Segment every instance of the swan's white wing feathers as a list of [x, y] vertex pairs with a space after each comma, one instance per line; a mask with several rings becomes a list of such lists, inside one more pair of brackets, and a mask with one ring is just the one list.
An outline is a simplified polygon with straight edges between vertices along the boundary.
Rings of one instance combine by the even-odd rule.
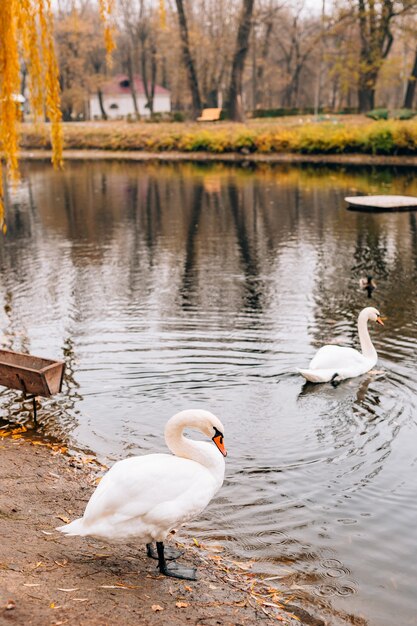
[[309, 364], [309, 369], [334, 369], [336, 373], [340, 369], [346, 370], [358, 368], [367, 364], [367, 359], [358, 351], [352, 348], [333, 345], [326, 345], [320, 348]]
[[217, 490], [219, 486], [209, 470], [200, 464], [191, 460], [164, 454], [153, 454], [148, 456], [128, 458], [117, 463], [106, 473], [88, 502], [83, 518], [59, 529], [69, 534], [93, 535], [110, 539], [125, 539], [129, 537], [142, 537], [145, 541], [162, 540], [169, 530], [185, 522], [200, 513], [207, 505]]
[[111, 515], [116, 512], [120, 515], [133, 517], [147, 513], [162, 502], [168, 502], [181, 497], [191, 489], [196, 488], [200, 481], [210, 477], [208, 470], [198, 463], [190, 460], [165, 454], [154, 454], [145, 456], [128, 458], [115, 464], [104, 477], [93, 494], [85, 510], [84, 517], [87, 524], [92, 523], [99, 517]]

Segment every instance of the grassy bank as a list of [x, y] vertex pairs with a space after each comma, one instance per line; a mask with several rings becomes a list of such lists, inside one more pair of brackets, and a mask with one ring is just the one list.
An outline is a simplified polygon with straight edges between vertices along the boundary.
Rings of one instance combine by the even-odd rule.
[[[204, 152], [215, 154], [239, 153], [244, 154], [336, 154], [397, 155], [417, 155], [417, 121], [344, 121], [332, 120], [315, 123], [307, 120], [295, 120], [292, 124], [268, 121], [246, 124], [234, 124], [223, 122], [210, 125], [161, 123], [157, 124], [144, 123], [102, 122], [64, 124], [65, 149], [87, 149], [113, 151], [179, 152], [187, 153]], [[47, 149], [51, 146], [47, 130], [29, 124], [22, 124], [22, 149]]]

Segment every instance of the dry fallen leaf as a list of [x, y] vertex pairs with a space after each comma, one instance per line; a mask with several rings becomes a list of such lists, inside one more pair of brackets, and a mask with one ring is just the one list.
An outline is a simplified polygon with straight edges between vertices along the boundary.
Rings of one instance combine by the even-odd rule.
[[64, 592], [71, 592], [76, 591], [80, 588], [57, 588], [57, 590]]
[[107, 558], [113, 555], [110, 554], [102, 553], [94, 553], [94, 557], [99, 558]]
[[177, 603], [175, 604], [177, 608], [185, 608], [189, 606], [190, 605], [186, 602], [185, 602], [177, 601], [179, 602], [175, 602]]
[[243, 570], [245, 570], [249, 569], [253, 566], [254, 562], [253, 561], [249, 561], [246, 563], [233, 561], [233, 564], [239, 568]]
[[44, 563], [42, 561], [38, 561], [40, 562], [37, 562], [33, 569], [36, 569], [42, 566], [44, 566]]
[[151, 609], [156, 612], [161, 611], [162, 611], [165, 609], [159, 605], [156, 604], [151, 606]]
[[38, 583], [24, 583], [24, 586], [31, 587], [37, 587], [41, 585]]
[[88, 601], [89, 598], [72, 598], [73, 601], [81, 602], [85, 602]]
[[193, 590], [190, 586], [186, 585], [185, 584], [184, 589], [187, 591], [192, 592]]
[[12, 610], [16, 608], [16, 605], [14, 601], [12, 600], [8, 600], [8, 601], [4, 608], [7, 610]]
[[64, 522], [68, 524], [69, 522], [70, 524], [70, 519], [67, 517], [63, 515], [57, 515], [56, 518], [59, 519]]

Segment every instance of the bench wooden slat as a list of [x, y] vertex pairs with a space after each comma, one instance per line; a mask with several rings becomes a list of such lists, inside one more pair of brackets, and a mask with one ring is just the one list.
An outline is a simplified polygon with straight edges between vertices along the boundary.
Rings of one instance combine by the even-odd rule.
[[207, 108], [202, 110], [202, 115], [196, 119], [198, 120], [196, 121], [218, 121], [220, 118], [221, 113], [222, 109], [220, 108]]

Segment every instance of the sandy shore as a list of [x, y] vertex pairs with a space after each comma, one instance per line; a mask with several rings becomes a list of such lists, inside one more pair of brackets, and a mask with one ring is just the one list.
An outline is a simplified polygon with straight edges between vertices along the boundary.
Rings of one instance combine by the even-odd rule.
[[312, 626], [324, 626], [325, 622], [309, 615], [300, 608], [288, 605], [282, 611], [279, 600], [265, 585], [255, 585], [250, 573], [227, 567], [221, 556], [211, 555], [187, 544], [181, 561], [198, 567], [198, 582], [169, 579], [158, 574], [155, 561], [146, 557], [143, 545], [106, 545], [99, 541], [64, 537], [54, 527], [80, 515], [95, 486], [98, 467], [87, 458], [67, 456], [65, 448], [40, 441], [23, 439], [17, 428], [16, 433], [0, 439], [1, 468], [0, 481], [0, 527], [2, 548], [0, 554], [0, 624], [47, 626], [118, 626], [166, 624], [173, 625], [194, 624], [204, 626], [220, 625], [285, 624], [308, 624]]
[[[117, 160], [140, 161], [159, 161], [164, 162], [175, 161], [241, 163], [300, 164], [305, 163], [351, 165], [363, 166], [370, 165], [380, 165], [402, 167], [417, 167], [417, 156], [390, 156], [359, 154], [304, 154], [286, 153], [264, 154], [250, 153], [246, 154], [238, 153], [224, 153], [220, 154], [205, 152], [178, 152], [172, 151], [162, 152], [94, 150], [89, 148], [82, 150], [64, 150], [64, 160]], [[24, 160], [50, 160], [52, 152], [48, 150], [37, 150], [20, 150], [20, 158]]]

